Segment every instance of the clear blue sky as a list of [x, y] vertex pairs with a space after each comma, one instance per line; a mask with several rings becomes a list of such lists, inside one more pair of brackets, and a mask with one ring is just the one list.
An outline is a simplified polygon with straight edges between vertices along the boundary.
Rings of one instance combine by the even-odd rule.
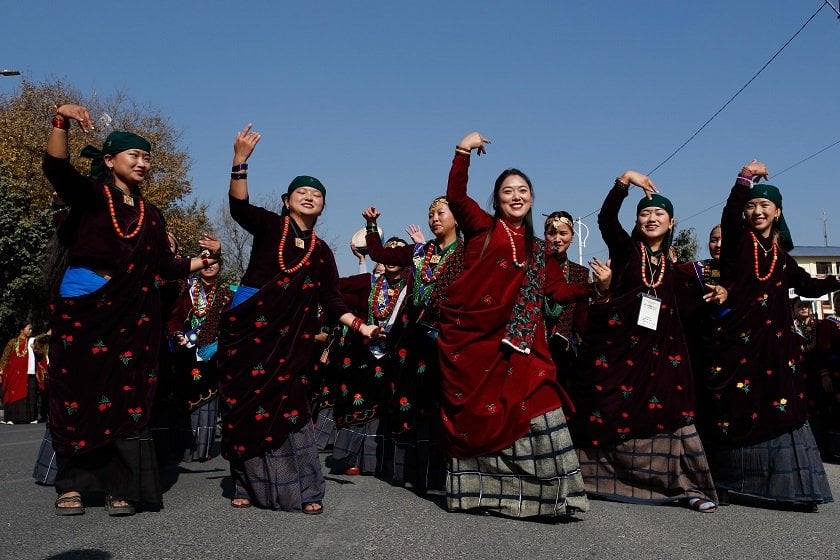
[[[504, 167], [519, 167], [533, 179], [538, 214], [563, 208], [585, 219], [593, 230], [584, 255], [605, 256], [594, 216], [615, 176], [629, 167], [647, 172], [661, 162], [732, 96], [796, 31], [821, 4], [820, 0], [599, 1], [440, 2], [327, 1], [297, 2], [86, 2], [73, 4], [33, 0], [5, 5], [0, 67], [20, 69], [30, 81], [62, 79], [82, 91], [107, 95], [124, 89], [136, 100], [157, 106], [183, 134], [183, 146], [191, 153], [193, 196], [216, 207], [225, 200], [234, 133], [250, 120], [264, 136], [251, 160], [249, 183], [254, 198], [284, 191], [292, 177], [303, 173], [318, 176], [328, 188], [326, 212], [318, 226], [324, 236], [339, 245], [337, 257], [342, 275], [356, 271], [347, 244], [352, 233], [364, 224], [359, 214], [368, 204], [378, 206], [385, 235], [401, 234], [409, 222], [424, 225], [429, 200], [443, 193], [454, 144], [467, 132], [477, 129], [492, 140], [487, 157], [472, 159], [470, 192], [482, 205], [487, 202], [495, 178]], [[702, 245], [742, 164], [756, 157], [767, 163], [784, 196], [784, 208], [797, 245], [823, 245], [823, 210], [827, 211], [829, 244], [840, 245], [837, 186], [840, 179], [840, 145], [776, 179], [773, 174], [840, 139], [840, 21], [828, 5], [782, 53], [710, 126], [651, 178], [674, 203], [681, 227], [695, 227]], [[634, 189], [622, 215], [629, 228], [640, 191]], [[9, 92], [20, 78], [0, 78], [0, 90]]]

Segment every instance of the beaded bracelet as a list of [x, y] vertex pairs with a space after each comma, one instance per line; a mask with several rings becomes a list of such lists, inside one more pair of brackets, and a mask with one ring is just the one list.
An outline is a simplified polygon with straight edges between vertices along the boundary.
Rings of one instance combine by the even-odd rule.
[[614, 186], [626, 189], [629, 189], [630, 185], [630, 182], [626, 183], [622, 182], [620, 177], [617, 177], [615, 180]]
[[232, 172], [247, 171], [248, 169], [248, 164], [245, 162], [242, 163], [237, 165], [233, 165], [231, 169]]
[[55, 115], [52, 119], [52, 127], [57, 128], [67, 131], [70, 127], [70, 123], [65, 118], [60, 115]]
[[231, 179], [234, 180], [246, 180], [247, 178], [247, 173], [242, 172], [244, 173], [231, 173]]

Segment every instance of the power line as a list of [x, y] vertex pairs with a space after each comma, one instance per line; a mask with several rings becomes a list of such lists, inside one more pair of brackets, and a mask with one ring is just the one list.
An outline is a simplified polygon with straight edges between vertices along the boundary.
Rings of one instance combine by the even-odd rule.
[[774, 173], [774, 177], [778, 176], [799, 165], [819, 155], [833, 147], [840, 144], [840, 140], [838, 140], [833, 143], [829, 145], [815, 153], [797, 162], [790, 166], [775, 174]]
[[825, 6], [825, 1], [808, 19], [780, 49], [733, 95], [699, 128], [682, 144], [660, 163], [646, 174], [651, 175], [671, 159], [688, 144], [738, 96], [742, 92], [774, 61], [777, 57], [804, 29], [817, 15]]

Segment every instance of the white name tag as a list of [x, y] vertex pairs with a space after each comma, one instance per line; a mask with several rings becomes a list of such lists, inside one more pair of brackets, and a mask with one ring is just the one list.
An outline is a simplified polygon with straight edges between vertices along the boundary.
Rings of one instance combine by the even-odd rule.
[[661, 306], [661, 300], [648, 294], [642, 294], [640, 310], [637, 322], [638, 325], [656, 331], [658, 323], [659, 313]]

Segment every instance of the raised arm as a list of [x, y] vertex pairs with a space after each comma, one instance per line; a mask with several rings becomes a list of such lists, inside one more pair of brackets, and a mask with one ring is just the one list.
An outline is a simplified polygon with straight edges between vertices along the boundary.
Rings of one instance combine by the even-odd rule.
[[69, 161], [68, 141], [70, 125], [73, 120], [77, 121], [81, 129], [86, 133], [93, 130], [92, 120], [87, 110], [79, 105], [66, 104], [56, 107], [55, 114], [52, 122], [53, 126], [47, 141], [43, 166], [44, 174], [53, 186], [58, 196], [64, 203], [72, 205], [81, 203], [92, 195], [94, 181], [78, 172]]
[[247, 173], [248, 166], [247, 161], [253, 152], [254, 148], [261, 138], [260, 134], [251, 130], [253, 123], [248, 123], [244, 129], [237, 133], [234, 143], [234, 154], [229, 191], [230, 196], [239, 200], [248, 200]]
[[387, 265], [398, 266], [407, 266], [411, 264], [414, 249], [414, 245], [408, 245], [397, 247], [384, 247], [381, 238], [378, 233], [377, 220], [381, 214], [377, 211], [375, 207], [369, 207], [362, 212], [362, 216], [366, 221], [366, 228], [367, 232], [366, 237], [367, 250], [373, 261]]
[[490, 141], [477, 132], [472, 132], [465, 136], [456, 146], [455, 154], [450, 171], [447, 187], [447, 200], [451, 210], [465, 235], [468, 236], [477, 231], [489, 227], [492, 223], [492, 218], [472, 199], [467, 195], [468, 173], [471, 152], [475, 149], [479, 156], [485, 152], [484, 145]]

